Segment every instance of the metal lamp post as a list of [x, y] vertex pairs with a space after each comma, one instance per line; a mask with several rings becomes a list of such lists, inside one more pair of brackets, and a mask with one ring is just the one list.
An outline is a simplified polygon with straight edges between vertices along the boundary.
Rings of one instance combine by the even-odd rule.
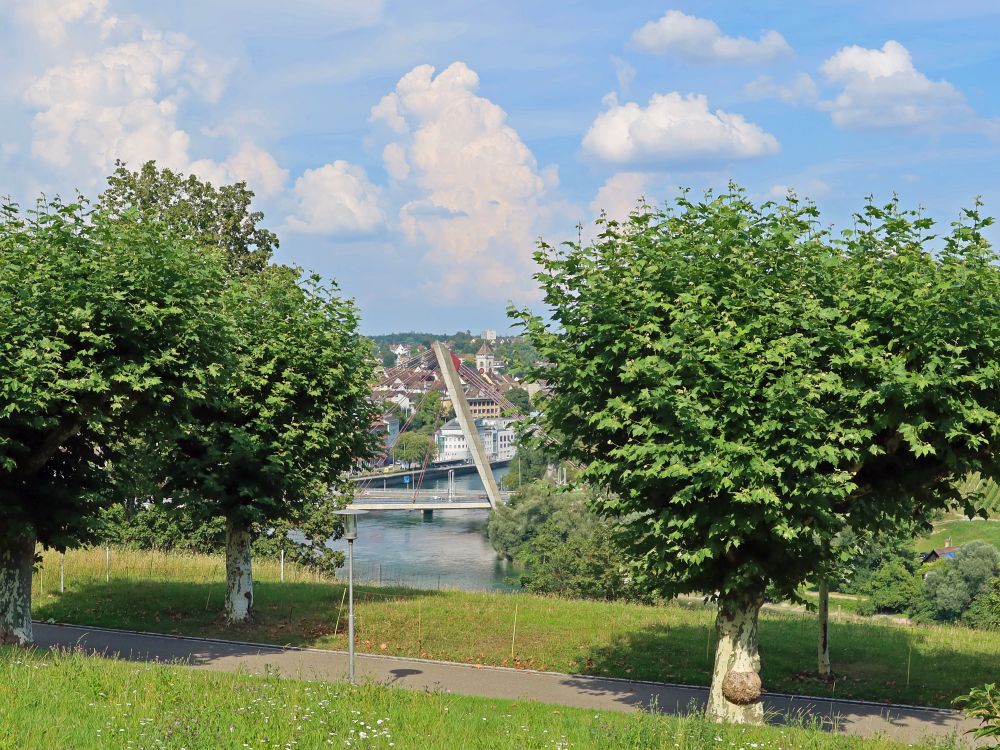
[[343, 518], [344, 532], [343, 536], [348, 542], [349, 614], [348, 624], [349, 656], [349, 680], [351, 684], [355, 684], [355, 648], [354, 625], [353, 576], [353, 544], [358, 536], [357, 516], [367, 513], [367, 511], [348, 508], [335, 512]]

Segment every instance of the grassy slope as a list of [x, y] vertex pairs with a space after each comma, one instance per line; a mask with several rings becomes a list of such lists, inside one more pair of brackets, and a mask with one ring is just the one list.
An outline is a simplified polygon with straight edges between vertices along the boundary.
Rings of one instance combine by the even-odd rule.
[[[555, 599], [530, 595], [400, 590], [359, 587], [357, 615], [359, 649], [363, 651], [487, 664], [708, 685], [714, 640], [713, 611], [701, 606], [677, 604], [661, 607]], [[40, 619], [169, 633], [230, 637], [244, 640], [345, 649], [346, 612], [340, 610], [345, 587], [323, 581], [257, 582], [258, 622], [236, 631], [225, 628], [218, 617], [224, 591], [218, 558], [149, 558], [136, 554], [128, 568], [116, 558], [115, 570], [132, 579], [105, 583], [102, 551], [69, 553], [66, 566], [67, 593], [59, 595], [57, 556], [48, 554], [36, 580], [35, 615]], [[831, 625], [832, 656], [838, 680], [832, 687], [803, 674], [814, 669], [816, 628], [814, 618], [794, 613], [765, 613], [760, 627], [764, 688], [773, 691], [943, 706], [972, 687], [995, 680], [1000, 667], [1000, 635], [951, 627], [904, 627], [877, 620], [835, 618]], [[258, 565], [260, 576], [267, 579], [273, 571]], [[518, 621], [511, 659], [515, 612]]]
[[536, 704], [414, 692], [374, 686], [351, 687], [347, 685], [210, 673], [183, 668], [136, 664], [74, 655], [43, 656], [0, 646], [0, 750], [55, 748], [130, 750], [146, 748], [240, 749], [347, 747], [447, 750], [526, 748], [690, 748], [827, 749], [888, 750], [896, 746], [880, 740], [862, 740], [833, 736], [817, 730], [717, 726], [700, 719], [601, 713]]
[[933, 533], [928, 537], [918, 539], [915, 544], [917, 551], [922, 552], [945, 546], [946, 541], [950, 539], [953, 545], [958, 546], [974, 540], [981, 540], [986, 541], [1000, 548], [1000, 520], [955, 520], [945, 521], [936, 525]]

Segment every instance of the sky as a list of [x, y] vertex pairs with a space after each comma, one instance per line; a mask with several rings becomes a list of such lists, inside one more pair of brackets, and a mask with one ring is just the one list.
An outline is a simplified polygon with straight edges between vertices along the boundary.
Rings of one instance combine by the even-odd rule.
[[0, 0], [0, 192], [26, 204], [42, 193], [98, 195], [117, 158], [136, 168], [147, 160], [219, 183], [245, 179], [281, 244], [275, 259], [319, 273], [358, 302], [364, 333], [511, 329], [505, 310], [510, 303], [541, 310], [532, 255], [540, 238], [554, 245], [586, 233], [601, 212], [624, 217], [640, 197], [655, 203], [671, 201], [683, 187], [699, 193], [737, 181], [758, 201], [782, 197], [790, 189], [817, 202], [827, 223], [844, 228], [869, 194], [886, 201], [894, 194], [946, 226], [980, 195], [988, 213], [1000, 214], [1000, 3], [992, 0], [768, 2], [672, 2], [413, 0], [171, 0]]

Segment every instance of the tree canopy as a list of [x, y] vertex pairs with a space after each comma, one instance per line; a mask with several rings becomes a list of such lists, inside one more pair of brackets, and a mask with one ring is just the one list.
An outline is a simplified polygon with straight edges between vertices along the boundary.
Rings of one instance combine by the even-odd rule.
[[0, 358], [0, 639], [30, 640], [30, 618], [26, 627], [16, 621], [28, 611], [21, 584], [26, 570], [28, 593], [35, 541], [60, 549], [87, 539], [93, 531], [98, 509], [111, 501], [104, 489], [114, 476], [110, 470], [135, 430], [148, 429], [153, 420], [164, 435], [179, 427], [210, 388], [217, 373], [217, 352], [227, 346], [222, 310], [216, 302], [225, 284], [225, 265], [220, 253], [197, 248], [160, 225], [128, 212], [113, 217], [53, 201], [26, 215], [10, 204], [0, 208]]
[[59, 548], [86, 538], [92, 518], [86, 506], [101, 499], [87, 492], [96, 488], [124, 435], [153, 411], [179, 425], [194, 401], [205, 394], [212, 381], [217, 351], [224, 346], [226, 327], [215, 301], [223, 287], [223, 260], [174, 237], [161, 225], [135, 221], [134, 215], [112, 220], [100, 214], [85, 215], [81, 206], [55, 203], [41, 207], [28, 221], [9, 205], [0, 216], [0, 297], [4, 311], [0, 321], [0, 471], [6, 477], [0, 484], [0, 528], [9, 536], [30, 525], [41, 543]]
[[530, 398], [529, 393], [524, 389], [520, 387], [512, 387], [504, 395], [506, 399], [512, 403], [518, 409], [520, 413], [525, 414], [529, 413], [531, 409]]
[[753, 697], [756, 666], [755, 614], [768, 584], [789, 595], [821, 562], [831, 539], [845, 527], [865, 532], [923, 521], [946, 502], [961, 502], [970, 514], [981, 510], [975, 494], [961, 498], [956, 483], [971, 470], [993, 474], [1000, 440], [1000, 273], [982, 230], [991, 222], [974, 207], [935, 245], [930, 220], [897, 204], [866, 204], [851, 229], [836, 237], [820, 227], [816, 206], [794, 199], [757, 206], [737, 188], [697, 203], [684, 194], [671, 209], [642, 208], [623, 223], [604, 219], [593, 243], [540, 247], [538, 277], [552, 320], [514, 310], [547, 367], [536, 373], [555, 388], [542, 418], [545, 429], [565, 437], [553, 446], [564, 457], [585, 465], [584, 479], [613, 492], [595, 496], [595, 508], [622, 523], [639, 564], [638, 581], [667, 595], [690, 590], [719, 596], [721, 623], [728, 643], [733, 649], [717, 669], [711, 704], [725, 718], [759, 719], [759, 711], [727, 713], [716, 690], [731, 672], [730, 693], [739, 700]]
[[437, 452], [437, 445], [432, 436], [423, 433], [406, 431], [400, 434], [392, 448], [395, 460], [404, 462], [411, 466], [423, 464], [425, 458], [434, 459]]
[[137, 211], [166, 225], [177, 235], [202, 244], [220, 248], [225, 254], [231, 271], [237, 275], [260, 272], [266, 267], [279, 244], [277, 235], [260, 225], [264, 214], [250, 207], [254, 194], [243, 182], [216, 187], [194, 175], [184, 175], [165, 168], [160, 170], [152, 160], [144, 163], [139, 171], [130, 171], [125, 163], [117, 160], [115, 171], [108, 179], [108, 187], [99, 198], [103, 210], [110, 215], [120, 215], [128, 211]]
[[351, 302], [338, 297], [334, 288], [322, 285], [316, 276], [300, 281], [296, 270], [273, 266], [258, 274], [246, 275], [228, 285], [222, 301], [233, 332], [233, 342], [224, 356], [224, 376], [166, 458], [170, 471], [163, 490], [183, 499], [191, 512], [204, 517], [221, 516], [227, 518], [227, 550], [237, 532], [242, 538], [243, 571], [249, 581], [249, 531], [252, 524], [302, 520], [327, 500], [331, 487], [340, 484], [342, 474], [374, 447], [370, 428], [376, 412], [368, 399], [372, 374], [369, 345], [357, 332], [357, 311]]

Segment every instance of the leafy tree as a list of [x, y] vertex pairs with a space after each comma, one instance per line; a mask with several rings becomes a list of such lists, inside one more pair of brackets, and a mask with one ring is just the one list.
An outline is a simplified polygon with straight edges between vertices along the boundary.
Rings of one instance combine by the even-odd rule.
[[[183, 550], [208, 554], [216, 552], [225, 546], [225, 519], [221, 517], [204, 518], [193, 506], [184, 503], [178, 509], [150, 502], [131, 502], [117, 503], [106, 509], [100, 515], [98, 536], [102, 543], [128, 549]], [[275, 558], [284, 550], [286, 559], [323, 572], [332, 573], [343, 564], [343, 553], [331, 549], [325, 542], [336, 534], [340, 521], [335, 512], [343, 503], [331, 495], [317, 501], [304, 503], [295, 509], [295, 515], [267, 524], [254, 523], [252, 549], [254, 555]]]
[[54, 201], [25, 216], [12, 204], [0, 208], [0, 299], [4, 313], [0, 318], [0, 642], [28, 643], [32, 638], [30, 614], [31, 578], [36, 542], [60, 549], [93, 538], [100, 509], [111, 503], [112, 466], [130, 435], [155, 425], [160, 436], [169, 435], [187, 416], [192, 405], [202, 400], [215, 375], [216, 352], [229, 346], [219, 299], [225, 277], [223, 258], [177, 238], [156, 221], [141, 221], [132, 213], [111, 217]]
[[957, 550], [954, 558], [944, 560], [934, 566], [924, 578], [923, 587], [926, 607], [919, 613], [937, 620], [956, 621], [962, 616], [977, 596], [985, 590], [990, 581], [1000, 573], [1000, 552], [991, 544], [977, 540], [964, 545]]
[[829, 596], [831, 586], [838, 590], [847, 590], [858, 585], [857, 580], [867, 582], [873, 571], [890, 558], [905, 561], [905, 567], [912, 571], [914, 559], [911, 547], [913, 535], [912, 526], [907, 526], [861, 535], [848, 528], [835, 536], [829, 544], [826, 559], [817, 566], [816, 580], [819, 600], [817, 609], [819, 630], [818, 655], [818, 674], [829, 681], [833, 677], [829, 639]]
[[586, 492], [562, 492], [545, 481], [537, 481], [522, 488], [512, 496], [510, 502], [492, 512], [488, 527], [488, 536], [495, 549], [504, 556], [524, 563], [525, 569], [519, 579], [521, 586], [530, 591], [577, 598], [609, 599], [636, 598], [638, 594], [627, 575], [627, 561], [621, 551], [614, 543], [611, 525], [597, 517], [588, 510]]
[[507, 391], [504, 395], [522, 414], [527, 414], [530, 410], [530, 395], [525, 389], [518, 387], [513, 387]]
[[423, 396], [416, 407], [416, 411], [410, 425], [410, 430], [431, 434], [439, 424], [441, 415], [441, 394], [434, 390], [429, 390]]
[[219, 247], [226, 255], [229, 267], [234, 274], [258, 273], [265, 268], [280, 242], [274, 233], [260, 226], [264, 214], [251, 209], [253, 194], [243, 181], [217, 188], [193, 175], [186, 176], [168, 169], [159, 169], [154, 161], [147, 161], [137, 172], [129, 171], [125, 163], [117, 160], [115, 171], [108, 179], [108, 187], [98, 200], [105, 212], [114, 217], [134, 210], [165, 224], [177, 235], [210, 247]]
[[432, 461], [436, 454], [436, 443], [432, 437], [421, 433], [407, 431], [399, 435], [393, 447], [393, 452], [396, 460], [404, 462], [410, 465], [422, 465], [426, 456]]
[[[554, 519], [570, 527], [573, 501], [567, 501], [568, 493], [559, 494], [548, 482], [534, 481], [518, 489], [507, 504], [498, 507], [491, 512], [487, 528], [487, 535], [497, 553], [512, 560], [518, 557], [523, 546], [529, 542], [535, 532], [546, 520]], [[575, 494], [573, 500], [580, 501]], [[576, 510], [580, 509], [577, 501]]]
[[836, 575], [837, 591], [855, 594], [867, 594], [873, 587], [871, 580], [879, 569], [890, 563], [899, 563], [912, 573], [917, 567], [917, 557], [913, 549], [913, 538], [916, 532], [911, 528], [904, 527], [900, 529], [891, 529], [883, 530], [873, 535], [859, 535], [848, 529], [842, 534], [843, 544], [848, 551], [848, 556], [839, 563]]
[[973, 600], [971, 605], [964, 614], [962, 619], [964, 623], [972, 627], [985, 630], [1000, 630], [1000, 577], [993, 577]]
[[254, 554], [277, 558], [283, 549], [287, 559], [317, 571], [333, 574], [344, 562], [344, 554], [329, 547], [327, 542], [339, 534], [340, 520], [335, 512], [346, 503], [332, 494], [303, 504], [296, 508], [294, 516], [283, 518], [264, 528], [257, 527], [253, 547]]
[[1000, 738], [1000, 687], [995, 683], [991, 683], [979, 688], [974, 688], [969, 694], [958, 697], [953, 703], [956, 707], [961, 709], [969, 718], [976, 718], [980, 720], [981, 726], [971, 733], [977, 738]]
[[357, 332], [357, 313], [352, 303], [339, 298], [334, 288], [324, 287], [316, 276], [299, 283], [295, 270], [272, 266], [260, 274], [248, 275], [229, 284], [224, 300], [235, 342], [223, 355], [226, 378], [167, 456], [170, 473], [164, 491], [181, 497], [191, 511], [206, 518], [221, 516], [226, 519], [227, 620], [236, 624], [253, 619], [251, 545], [253, 525], [268, 526], [284, 521], [300, 522], [307, 504], [320, 502], [351, 464], [374, 449], [369, 427], [376, 413], [368, 398], [372, 373], [368, 346]]
[[888, 614], [909, 612], [920, 602], [922, 590], [920, 576], [916, 573], [912, 564], [908, 565], [903, 559], [889, 559], [869, 576], [863, 590], [868, 596], [860, 611], [865, 614], [883, 613]]
[[507, 366], [505, 372], [512, 377], [522, 378], [529, 374], [538, 361], [538, 354], [531, 343], [521, 338], [517, 338], [508, 342], [499, 344], [495, 347], [495, 353], [497, 357], [505, 362]]
[[101, 513], [99, 520], [99, 539], [106, 544], [128, 549], [183, 550], [205, 553], [214, 553], [224, 545], [225, 521], [220, 518], [203, 519], [156, 503], [129, 501], [112, 505]]
[[535, 373], [554, 387], [542, 418], [542, 426], [566, 437], [553, 445], [559, 455], [584, 465], [583, 478], [612, 492], [594, 496], [596, 510], [621, 522], [640, 567], [638, 582], [659, 593], [704, 592], [718, 599], [718, 644], [708, 711], [717, 720], [761, 722], [757, 615], [769, 584], [788, 596], [823, 563], [831, 540], [846, 527], [867, 533], [913, 520], [923, 524], [937, 508], [960, 500], [954, 482], [970, 471], [992, 472], [1000, 442], [1000, 392], [994, 388], [1000, 356], [1000, 282], [995, 255], [981, 232], [991, 222], [970, 209], [934, 253], [929, 248], [931, 221], [891, 203], [882, 207], [870, 203], [855, 217], [856, 227], [834, 240], [818, 226], [818, 210], [791, 197], [782, 204], [753, 205], [740, 189], [698, 203], [682, 195], [673, 211], [644, 207], [624, 222], [604, 221], [593, 244], [541, 245], [537, 275], [551, 319], [513, 309], [547, 366]]
[[550, 458], [543, 443], [529, 439], [524, 435], [520, 435], [517, 442], [517, 450], [515, 458], [510, 462], [510, 469], [504, 480], [507, 487], [515, 487], [532, 482], [545, 476], [550, 462]]

